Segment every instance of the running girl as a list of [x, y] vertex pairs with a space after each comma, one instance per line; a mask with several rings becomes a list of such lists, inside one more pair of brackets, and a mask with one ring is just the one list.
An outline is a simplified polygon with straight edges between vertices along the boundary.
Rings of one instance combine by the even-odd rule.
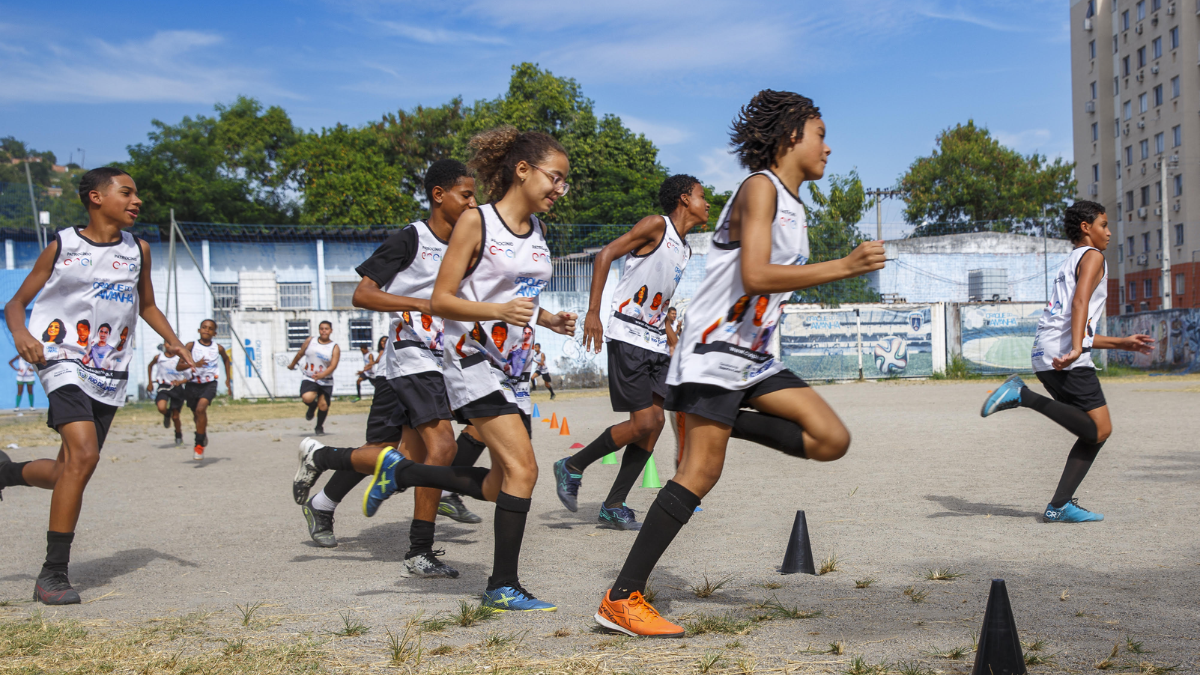
[[315, 435], [325, 435], [323, 425], [328, 413], [333, 394], [333, 374], [337, 367], [340, 357], [340, 347], [331, 340], [332, 324], [328, 321], [320, 321], [317, 339], [307, 338], [288, 367], [289, 370], [294, 370], [302, 357], [305, 362], [300, 390], [301, 401], [307, 405], [306, 420], [312, 420], [316, 411]]
[[163, 416], [163, 426], [168, 429], [173, 421], [175, 432], [174, 438], [176, 446], [182, 445], [182, 434], [180, 413], [185, 401], [183, 389], [190, 376], [188, 369], [180, 370], [180, 359], [174, 349], [164, 343], [158, 346], [159, 351], [148, 365], [148, 376], [147, 393], [154, 393], [157, 386], [157, 393], [155, 399], [156, 407]]

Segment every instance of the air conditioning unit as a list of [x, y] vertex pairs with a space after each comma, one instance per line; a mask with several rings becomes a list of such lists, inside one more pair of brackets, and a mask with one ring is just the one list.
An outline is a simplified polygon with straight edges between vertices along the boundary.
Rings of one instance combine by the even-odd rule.
[[1145, 122], [1140, 120], [1137, 124], [1137, 128], [1142, 129], [1146, 128], [1145, 127]]
[[1157, 15], [1154, 15], [1151, 20], [1152, 26], [1157, 26], [1158, 22], [1158, 19]]
[[1157, 65], [1153, 65], [1151, 69], [1152, 74], [1158, 75], [1159, 71], [1159, 66]]
[[1137, 216], [1143, 219], [1147, 217], [1148, 211], [1147, 207], [1139, 207], [1137, 210]]
[[1136, 74], [1136, 79], [1139, 83], [1140, 82], [1144, 81], [1144, 72], [1139, 71], [1137, 75]]
[[1168, 6], [1167, 10], [1167, 14], [1170, 15], [1174, 15], [1175, 11], [1175, 7], [1173, 4]]
[[1155, 257], [1156, 261], [1160, 261], [1161, 262], [1163, 258], [1163, 254], [1162, 251], [1157, 251], [1155, 255]]
[[1154, 210], [1154, 215], [1159, 216], [1163, 215], [1162, 214], [1162, 208], [1157, 206]]
[[1177, 203], [1173, 205], [1173, 210], [1178, 213], [1181, 209], [1181, 204]]
[[1140, 35], [1143, 31], [1143, 25], [1139, 23], [1135, 28], [1135, 33]]
[[1088, 113], [1095, 113], [1095, 101], [1090, 100], [1085, 103], [1085, 111]]
[[1083, 21], [1083, 31], [1093, 31], [1093, 21], [1089, 18], [1085, 18]]
[[1099, 187], [1097, 183], [1092, 183], [1089, 187], [1089, 195], [1093, 196], [1097, 196], [1098, 194]]
[[1148, 264], [1148, 256], [1145, 254], [1139, 254], [1136, 259], [1136, 264], [1140, 266], [1144, 266]]

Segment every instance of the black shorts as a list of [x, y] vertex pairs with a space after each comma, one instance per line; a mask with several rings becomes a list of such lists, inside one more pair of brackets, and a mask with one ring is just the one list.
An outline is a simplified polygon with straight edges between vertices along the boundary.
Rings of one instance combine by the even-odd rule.
[[608, 357], [608, 375], [610, 399], [614, 412], [634, 412], [651, 407], [655, 395], [665, 399], [668, 393], [666, 381], [671, 356], [649, 350], [617, 340], [606, 342]]
[[73, 385], [65, 385], [47, 394], [48, 401], [47, 426], [57, 431], [61, 425], [73, 422], [90, 421], [94, 423], [99, 449], [103, 448], [108, 432], [118, 407], [102, 403], [93, 399], [83, 392], [80, 387]]
[[160, 383], [157, 390], [155, 401], [168, 401], [170, 410], [181, 410], [184, 404], [184, 395], [182, 386], [177, 385], [173, 386]]
[[531, 440], [532, 438], [532, 417], [524, 413], [517, 404], [508, 401], [500, 391], [496, 391], [453, 411], [453, 417], [458, 423], [471, 425], [474, 418], [489, 417], [512, 414], [519, 414]]
[[403, 419], [396, 421], [397, 416], [403, 418], [403, 411], [395, 392], [384, 377], [375, 377], [369, 379], [374, 389], [374, 394], [367, 420], [366, 443], [370, 444], [391, 442], [398, 443], [401, 437], [401, 426], [405, 423]]
[[543, 381], [548, 385], [552, 382], [550, 376], [547, 372], [535, 373], [531, 379], [532, 380], [536, 381], [536, 378], [540, 376]]
[[188, 382], [184, 385], [183, 395], [189, 409], [195, 411], [201, 400], [206, 399], [211, 402], [216, 397], [217, 393], [218, 384], [216, 380], [204, 383]]
[[697, 415], [724, 424], [732, 426], [740, 409], [750, 406], [749, 401], [760, 396], [786, 389], [810, 387], [807, 383], [791, 371], [786, 369], [740, 391], [707, 384], [687, 383], [670, 387], [665, 403], [665, 409]]
[[1077, 368], [1063, 371], [1053, 370], [1035, 372], [1036, 376], [1055, 400], [1080, 409], [1086, 412], [1106, 406], [1106, 402], [1095, 368]]
[[387, 380], [398, 399], [402, 417], [394, 418], [396, 422], [414, 428], [433, 421], [453, 419], [442, 372], [428, 371]]
[[333, 385], [321, 385], [313, 381], [305, 379], [301, 381], [300, 390], [301, 397], [306, 393], [312, 391], [318, 393], [316, 400], [319, 400], [323, 394], [328, 404], [332, 402], [333, 394]]

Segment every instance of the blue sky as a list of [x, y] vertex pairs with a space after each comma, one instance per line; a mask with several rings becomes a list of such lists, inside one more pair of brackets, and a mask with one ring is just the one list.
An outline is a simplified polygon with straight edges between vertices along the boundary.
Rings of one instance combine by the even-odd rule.
[[[368, 122], [399, 108], [441, 103], [458, 94], [469, 102], [502, 94], [514, 63], [532, 61], [560, 76], [576, 77], [600, 113], [613, 113], [657, 143], [662, 163], [674, 172], [691, 173], [723, 190], [733, 187], [744, 174], [727, 152], [727, 127], [736, 110], [761, 88], [789, 89], [811, 97], [822, 108], [833, 152], [828, 170], [839, 174], [856, 167], [868, 186], [891, 186], [917, 156], [929, 153], [938, 130], [972, 118], [1019, 151], [1071, 157], [1068, 3], [1064, 0], [1015, 2], [924, 0], [885, 2], [672, 1], [538, 2], [531, 0], [465, 0], [457, 3], [372, 0], [353, 1], [217, 2], [202, 3], [0, 3], [0, 135], [13, 135], [66, 160], [83, 147], [89, 168], [126, 157], [125, 146], [145, 140], [152, 118], [176, 123], [183, 115], [211, 114], [213, 104], [244, 94], [285, 108], [297, 125], [307, 128]], [[887, 202], [884, 222], [900, 222], [900, 202]]]

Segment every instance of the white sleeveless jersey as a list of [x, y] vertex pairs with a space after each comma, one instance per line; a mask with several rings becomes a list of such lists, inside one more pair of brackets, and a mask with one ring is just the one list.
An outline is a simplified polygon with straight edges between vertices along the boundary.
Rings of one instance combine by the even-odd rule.
[[201, 359], [207, 360], [204, 365], [193, 369], [190, 381], [197, 383], [205, 383], [217, 381], [219, 377], [219, 366], [223, 363], [220, 356], [218, 344], [214, 341], [206, 346], [198, 340], [192, 343], [191, 355], [194, 363], [199, 363]]
[[302, 373], [303, 379], [314, 382], [322, 386], [333, 386], [333, 375], [317, 381], [313, 376], [326, 369], [332, 361], [333, 351], [336, 344], [333, 340], [326, 344], [321, 344], [317, 338], [313, 338], [309, 342], [307, 349], [304, 353], [304, 363]]
[[[362, 376], [369, 379], [375, 377], [375, 362], [370, 361], [372, 355], [368, 354], [364, 359], [364, 368], [362, 372]], [[376, 355], [376, 360], [383, 355]]]
[[[1072, 346], [1072, 304], [1078, 277], [1078, 268], [1084, 254], [1090, 250], [1099, 250], [1089, 246], [1082, 246], [1074, 249], [1059, 269], [1050, 299], [1038, 323], [1031, 355], [1034, 372], [1053, 370], [1052, 360], [1070, 353]], [[1098, 320], [1104, 309], [1107, 297], [1108, 270], [1105, 261], [1103, 275], [1088, 302], [1088, 313], [1082, 342], [1083, 354], [1066, 369], [1095, 368], [1091, 353]]]
[[36, 369], [30, 364], [23, 359], [19, 358], [17, 360], [17, 365], [16, 378], [18, 382], [32, 382], [36, 376]]
[[691, 249], [679, 236], [670, 218], [663, 216], [666, 223], [664, 234], [657, 247], [643, 257], [631, 252], [626, 256], [623, 275], [614, 292], [611, 316], [605, 331], [605, 340], [616, 340], [666, 355], [668, 350], [664, 324], [670, 301], [691, 256]]
[[445, 325], [445, 379], [452, 408], [457, 409], [496, 391], [501, 391], [507, 400], [515, 403], [528, 415], [531, 411], [529, 396], [529, 375], [533, 362], [534, 327], [539, 312], [538, 295], [548, 284], [553, 272], [543, 224], [535, 217], [531, 217], [532, 227], [524, 236], [515, 235], [490, 204], [479, 207], [482, 223], [482, 239], [479, 260], [463, 279], [457, 295], [466, 300], [493, 303], [505, 303], [517, 297], [527, 297], [534, 301], [533, 322], [527, 327], [511, 326], [502, 321], [464, 322], [446, 320]]
[[188, 371], [178, 371], [179, 360], [178, 356], [167, 357], [160, 354], [155, 364], [155, 381], [160, 384], [173, 386], [179, 384], [189, 379], [189, 375]]
[[[733, 390], [744, 389], [784, 369], [784, 365], [768, 352], [771, 339], [781, 315], [781, 304], [792, 292], [784, 292], [753, 296], [746, 293], [742, 284], [742, 263], [740, 242], [729, 242], [729, 220], [736, 193], [722, 211], [707, 259], [705, 279], [688, 305], [687, 318], [668, 372], [668, 384], [674, 387], [686, 382], [710, 384]], [[809, 245], [805, 212], [801, 201], [788, 190], [771, 171], [756, 174], [771, 180], [778, 195], [771, 231], [770, 263], [777, 265], [803, 265], [809, 260]]]
[[[392, 312], [382, 374], [391, 379], [431, 371], [440, 372], [443, 367], [442, 359], [444, 322], [441, 318], [415, 311]], [[407, 226], [415, 229], [417, 236], [417, 252], [408, 267], [395, 275], [382, 290], [392, 295], [429, 300], [448, 243], [438, 238], [424, 221], [417, 221]]]
[[[30, 332], [42, 340], [46, 365], [39, 368], [39, 377], [47, 394], [65, 385], [77, 385], [90, 397], [107, 405], [121, 406], [124, 402], [132, 344], [140, 305], [137, 287], [142, 264], [142, 255], [138, 240], [129, 232], [122, 232], [120, 241], [109, 244], [96, 244], [85, 239], [76, 228], [60, 230], [56, 236], [58, 250], [50, 276], [33, 306], [29, 322]], [[125, 337], [119, 352], [115, 347], [123, 333]]]

